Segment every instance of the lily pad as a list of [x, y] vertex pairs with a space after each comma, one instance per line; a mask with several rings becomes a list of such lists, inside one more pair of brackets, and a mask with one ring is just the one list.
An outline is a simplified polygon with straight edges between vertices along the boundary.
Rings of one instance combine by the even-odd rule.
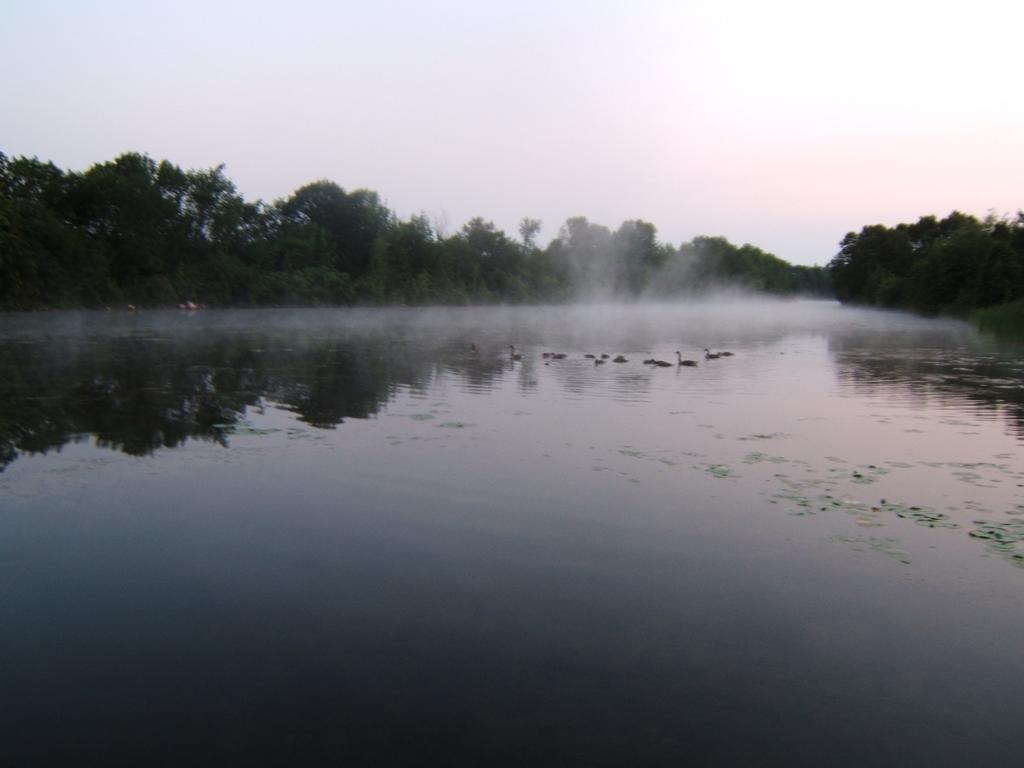
[[969, 532], [970, 536], [999, 544], [1015, 545], [1024, 540], [1024, 522], [1018, 521], [1004, 521], [976, 520], [974, 525], [978, 526]]
[[971, 537], [984, 540], [988, 550], [1003, 557], [1013, 564], [1019, 567], [1024, 567], [1024, 552], [1018, 551], [1018, 544], [1024, 540], [1024, 521], [1012, 520], [1008, 521], [976, 520], [974, 524], [978, 527], [968, 532]]
[[926, 507], [909, 507], [892, 504], [884, 504], [883, 508], [894, 513], [900, 518], [913, 520], [917, 524], [923, 527], [934, 528], [959, 528], [957, 524], [951, 521], [948, 515]]
[[703, 469], [717, 478], [727, 478], [734, 479], [739, 477], [729, 466], [722, 464], [706, 464]]

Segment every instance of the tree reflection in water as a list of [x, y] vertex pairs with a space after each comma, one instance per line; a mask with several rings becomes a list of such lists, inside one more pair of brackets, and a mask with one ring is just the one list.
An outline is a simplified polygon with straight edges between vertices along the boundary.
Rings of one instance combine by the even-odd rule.
[[[883, 395], [911, 402], [970, 406], [979, 418], [1005, 418], [1016, 435], [1024, 438], [1024, 391], [1018, 385], [1024, 372], [1014, 352], [948, 323], [840, 309], [827, 305], [772, 305], [768, 308], [697, 306], [690, 308], [522, 310], [513, 313], [436, 310], [429, 314], [389, 310], [272, 310], [243, 313], [206, 313], [196, 319], [175, 313], [79, 313], [5, 316], [0, 331], [0, 471], [23, 453], [43, 453], [91, 435], [98, 445], [138, 456], [182, 445], [190, 438], [227, 445], [233, 428], [251, 408], [270, 403], [294, 413], [298, 420], [315, 428], [333, 429], [347, 418], [369, 419], [401, 392], [426, 394], [439, 378], [449, 377], [468, 392], [487, 395], [503, 380], [514, 381], [521, 392], [536, 389], [542, 369], [538, 359], [511, 364], [506, 348], [510, 337], [534, 349], [555, 342], [584, 351], [611, 343], [639, 348], [665, 342], [671, 348], [705, 346], [719, 325], [730, 329], [730, 342], [764, 349], [812, 326], [825, 336], [840, 386], [857, 395]], [[593, 367], [551, 366], [547, 378], [568, 395], [599, 386], [618, 399], [643, 399], [652, 374], [630, 366], [597, 378]], [[741, 356], [731, 363], [737, 375], [746, 370]]]
[[967, 407], [977, 418], [987, 420], [1003, 419], [1007, 429], [1018, 438], [1024, 438], [1024, 389], [1019, 385], [1024, 378], [1024, 364], [1015, 356], [1010, 356], [995, 346], [990, 350], [969, 349], [944, 343], [931, 334], [920, 337], [897, 336], [888, 341], [876, 333], [868, 337], [841, 334], [829, 337], [829, 349], [836, 362], [839, 385], [857, 396], [886, 396], [918, 406], [937, 405], [952, 407]]
[[95, 436], [97, 445], [139, 456], [184, 444], [190, 438], [227, 445], [231, 427], [244, 418], [248, 409], [271, 401], [294, 413], [301, 422], [329, 430], [349, 418], [370, 418], [401, 388], [424, 392], [440, 366], [464, 372], [467, 378], [483, 388], [504, 374], [504, 360], [489, 356], [469, 356], [467, 343], [431, 348], [367, 336], [356, 338], [313, 338], [267, 333], [248, 333], [146, 338], [116, 337], [0, 342], [0, 470], [22, 454], [44, 453], [87, 435]]

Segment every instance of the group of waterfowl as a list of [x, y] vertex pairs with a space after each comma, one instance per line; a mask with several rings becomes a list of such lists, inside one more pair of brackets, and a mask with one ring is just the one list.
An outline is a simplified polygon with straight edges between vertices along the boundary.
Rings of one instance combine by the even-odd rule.
[[[708, 348], [704, 348], [705, 360], [711, 360], [733, 356], [733, 352], [727, 351], [711, 352]], [[676, 367], [696, 367], [699, 363], [695, 360], [682, 358], [682, 353], [678, 349], [675, 353], [677, 357]], [[599, 355], [587, 353], [583, 355], [584, 358], [594, 360], [594, 365], [601, 365], [609, 361], [610, 355], [603, 353]], [[568, 357], [567, 353], [544, 352], [541, 356], [546, 363], [552, 360], [560, 360]], [[644, 359], [643, 364], [658, 367], [673, 367], [672, 363], [654, 358]], [[509, 345], [511, 361], [522, 361], [522, 353], [516, 351], [514, 345]], [[630, 361], [622, 354], [610, 359], [615, 363], [625, 363]], [[477, 352], [476, 345], [471, 345], [473, 353]]]
[[716, 359], [723, 357], [728, 357], [733, 355], [733, 353], [729, 351], [723, 351], [714, 353], [710, 352], [708, 348], [704, 348], [705, 355], [705, 359], [709, 360]]

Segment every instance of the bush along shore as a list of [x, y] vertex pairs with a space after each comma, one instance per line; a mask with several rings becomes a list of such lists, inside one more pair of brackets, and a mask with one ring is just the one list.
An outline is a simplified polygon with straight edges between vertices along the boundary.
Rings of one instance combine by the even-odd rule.
[[971, 315], [971, 320], [978, 329], [984, 332], [989, 332], [995, 335], [1010, 338], [1024, 339], [1024, 300], [1013, 302], [975, 310]]

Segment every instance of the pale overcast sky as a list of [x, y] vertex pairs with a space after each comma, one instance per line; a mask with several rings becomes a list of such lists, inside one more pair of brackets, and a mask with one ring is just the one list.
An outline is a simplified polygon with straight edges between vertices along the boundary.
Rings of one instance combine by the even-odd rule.
[[0, 152], [35, 156], [74, 171], [134, 150], [193, 169], [225, 164], [227, 173], [247, 199], [275, 200], [314, 179], [329, 178], [347, 189], [374, 188], [402, 218], [418, 212], [445, 219], [453, 231], [478, 214], [513, 234], [523, 215], [542, 219], [545, 242], [574, 214], [616, 228], [624, 219], [647, 219], [673, 245], [703, 233], [757, 245], [795, 263], [826, 263], [845, 232], [872, 223], [894, 224], [932, 213], [1014, 213], [1024, 205], [1023, 1], [964, 2], [781, 0], [748, 2], [395, 0], [373, 2], [180, 0], [174, 3], [97, 0], [0, 0]]

